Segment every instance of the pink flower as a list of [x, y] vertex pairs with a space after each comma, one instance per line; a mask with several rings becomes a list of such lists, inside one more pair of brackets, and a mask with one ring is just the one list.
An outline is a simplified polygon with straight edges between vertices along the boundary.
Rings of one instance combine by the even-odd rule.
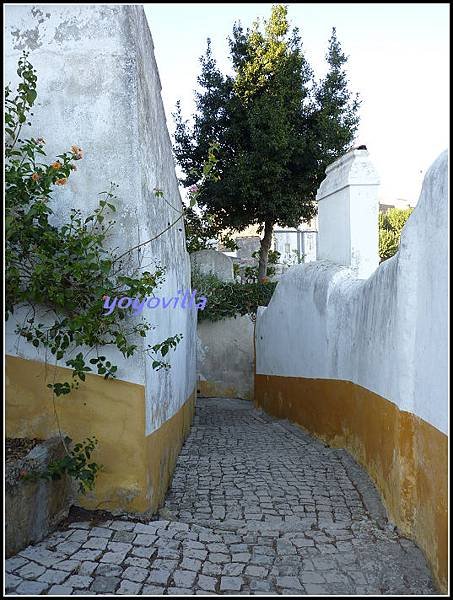
[[72, 147], [71, 145], [71, 151], [73, 154], [74, 161], [75, 160], [81, 160], [83, 157], [83, 150], [79, 147], [77, 145], [73, 145]]
[[198, 192], [198, 187], [197, 185], [193, 185], [188, 188], [189, 193], [194, 194]]

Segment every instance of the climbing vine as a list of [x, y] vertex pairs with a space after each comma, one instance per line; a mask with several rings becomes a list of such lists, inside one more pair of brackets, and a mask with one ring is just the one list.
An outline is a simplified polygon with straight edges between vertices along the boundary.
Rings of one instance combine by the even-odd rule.
[[[83, 150], [76, 144], [50, 162], [46, 161], [45, 140], [41, 138], [27, 138], [23, 136], [23, 127], [31, 124], [32, 109], [37, 97], [37, 75], [25, 52], [18, 62], [19, 83], [14, 94], [8, 85], [5, 90], [5, 150], [6, 320], [21, 307], [26, 307], [27, 315], [17, 326], [16, 333], [34, 346], [73, 370], [69, 380], [49, 383], [54, 396], [67, 395], [84, 381], [88, 372], [96, 372], [106, 379], [116, 377], [117, 367], [100, 352], [101, 347], [114, 346], [126, 358], [134, 355], [138, 348], [137, 336], [144, 337], [154, 327], [145, 320], [134, 319], [125, 311], [115, 311], [109, 315], [103, 314], [103, 298], [116, 296], [143, 297], [150, 296], [165, 277], [165, 267], [157, 265], [154, 271], [143, 271], [131, 261], [133, 249], [119, 255], [105, 244], [115, 222], [115, 185], [100, 193], [97, 208], [85, 217], [79, 209], [72, 209], [66, 222], [56, 226], [50, 203], [54, 189], [65, 185], [77, 167], [76, 163], [83, 159]], [[52, 474], [67, 472], [83, 483], [83, 491], [94, 482], [86, 472], [86, 452], [77, 452], [77, 457], [67, 450], [67, 457]], [[145, 349], [155, 369], [170, 368], [163, 359], [170, 349], [175, 348], [182, 336], [176, 335]], [[93, 449], [91, 440], [87, 440], [81, 447]], [[92, 466], [91, 471], [94, 479], [97, 469]]]

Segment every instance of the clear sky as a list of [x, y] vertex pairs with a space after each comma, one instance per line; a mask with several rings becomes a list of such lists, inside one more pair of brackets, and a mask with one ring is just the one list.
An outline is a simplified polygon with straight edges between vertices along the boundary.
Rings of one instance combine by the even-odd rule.
[[[292, 24], [300, 28], [305, 53], [317, 77], [322, 77], [326, 70], [324, 58], [331, 29], [334, 25], [344, 51], [349, 57], [348, 74], [352, 90], [359, 92], [362, 99], [361, 120], [357, 143], [366, 144], [381, 178], [380, 200], [385, 201], [404, 199], [416, 203], [419, 194], [423, 175], [438, 154], [448, 146], [449, 90], [449, 7], [447, 3], [429, 4], [332, 4], [288, 3], [288, 15]], [[155, 53], [162, 85], [162, 93], [169, 129], [173, 131], [172, 113], [177, 100], [181, 99], [184, 116], [189, 117], [194, 109], [193, 93], [200, 68], [199, 57], [205, 52], [207, 36], [211, 38], [214, 55], [223, 71], [230, 70], [227, 38], [235, 21], [240, 21], [246, 28], [258, 17], [269, 17], [272, 3], [216, 4], [167, 4], [153, 3], [144, 5], [155, 45]]]

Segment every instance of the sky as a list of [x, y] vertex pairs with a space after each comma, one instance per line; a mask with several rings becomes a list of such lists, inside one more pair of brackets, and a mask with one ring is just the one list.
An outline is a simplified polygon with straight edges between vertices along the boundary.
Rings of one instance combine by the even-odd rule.
[[[305, 54], [318, 79], [326, 73], [325, 54], [332, 27], [336, 27], [343, 50], [348, 57], [347, 71], [352, 91], [359, 93], [362, 100], [357, 144], [365, 144], [381, 179], [379, 201], [407, 200], [414, 206], [418, 199], [424, 174], [431, 164], [448, 145], [449, 91], [449, 7], [447, 3], [371, 4], [332, 4], [288, 3], [288, 16], [292, 24], [300, 29]], [[227, 41], [235, 21], [240, 21], [244, 27], [251, 26], [257, 17], [269, 18], [272, 3], [215, 4], [205, 3], [168, 4], [152, 3], [144, 5], [153, 38], [162, 87], [162, 95], [170, 133], [174, 130], [172, 114], [177, 100], [181, 100], [183, 115], [189, 118], [194, 109], [194, 91], [197, 87], [196, 78], [200, 71], [199, 57], [205, 52], [207, 37], [211, 38], [213, 52], [222, 71], [231, 71]]]

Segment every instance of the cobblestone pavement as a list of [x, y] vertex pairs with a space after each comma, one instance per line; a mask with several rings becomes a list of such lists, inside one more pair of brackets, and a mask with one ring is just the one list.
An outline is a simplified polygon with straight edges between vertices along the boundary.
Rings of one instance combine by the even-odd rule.
[[87, 522], [72, 523], [67, 530], [58, 532], [6, 561], [8, 594], [86, 594], [160, 595], [165, 594], [437, 594], [423, 555], [415, 544], [401, 536], [388, 522], [377, 494], [367, 475], [344, 451], [329, 448], [294, 426], [254, 410], [249, 402], [220, 399], [199, 399], [193, 429], [179, 457], [171, 488], [158, 520], [141, 523], [120, 519], [93, 525]]

